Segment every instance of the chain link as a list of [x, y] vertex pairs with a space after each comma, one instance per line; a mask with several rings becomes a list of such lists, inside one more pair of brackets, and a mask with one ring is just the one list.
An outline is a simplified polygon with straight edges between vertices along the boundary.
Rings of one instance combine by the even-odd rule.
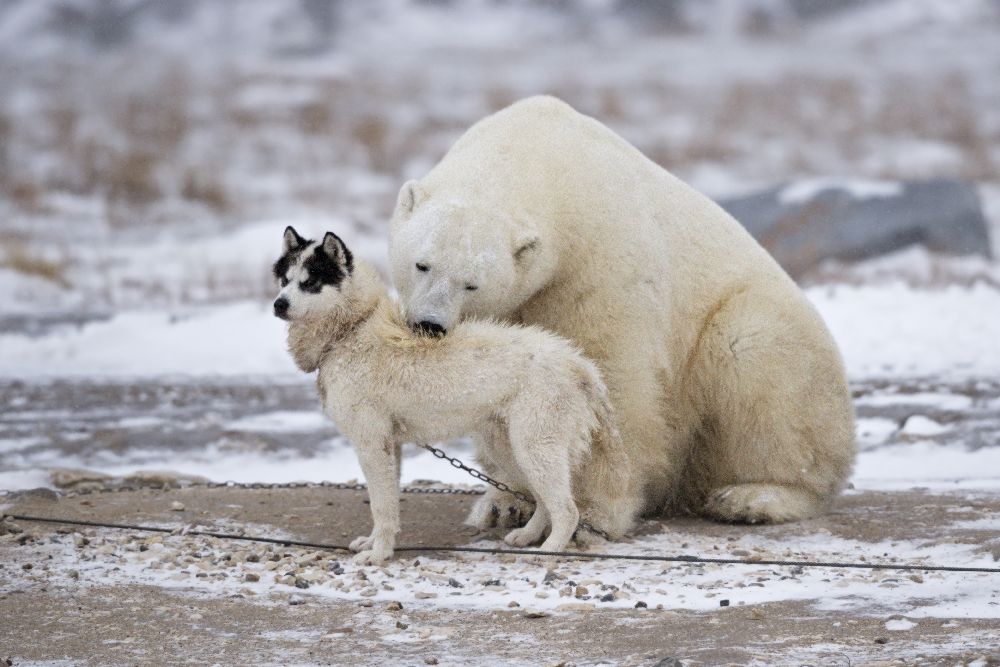
[[[428, 444], [420, 444], [421, 447], [429, 451], [436, 457], [446, 461], [455, 468], [465, 471], [473, 477], [503, 492], [509, 493], [521, 501], [534, 505], [535, 500], [521, 491], [516, 490], [503, 482], [492, 478], [484, 472], [466, 465], [461, 460], [450, 456], [445, 451]], [[607, 533], [593, 526], [587, 521], [580, 519], [578, 526], [601, 537], [606, 540], [611, 541]]]

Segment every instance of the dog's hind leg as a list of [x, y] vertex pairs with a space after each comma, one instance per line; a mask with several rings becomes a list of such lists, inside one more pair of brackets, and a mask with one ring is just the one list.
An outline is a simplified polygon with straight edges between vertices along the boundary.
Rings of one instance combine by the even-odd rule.
[[547, 551], [561, 551], [566, 547], [577, 527], [579, 512], [572, 496], [571, 465], [566, 447], [558, 445], [553, 436], [542, 436], [526, 437], [513, 422], [511, 428], [511, 445], [515, 460], [536, 501], [536, 513], [543, 508], [548, 516], [551, 526], [550, 535], [540, 547]]

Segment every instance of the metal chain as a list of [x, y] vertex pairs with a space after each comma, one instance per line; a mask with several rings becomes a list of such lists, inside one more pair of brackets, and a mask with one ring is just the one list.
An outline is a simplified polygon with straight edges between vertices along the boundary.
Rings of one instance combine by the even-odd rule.
[[[473, 477], [492, 486], [500, 491], [508, 493], [522, 501], [533, 505], [536, 504], [535, 500], [524, 493], [514, 489], [505, 483], [492, 478], [484, 472], [466, 465], [461, 460], [450, 456], [445, 451], [428, 444], [420, 444], [421, 447], [429, 451], [437, 458], [448, 461], [453, 467], [465, 471]], [[601, 537], [606, 540], [611, 541], [610, 536], [604, 531], [593, 526], [587, 521], [580, 519], [578, 526]]]
[[[313, 482], [264, 483], [260, 482], [236, 482], [231, 480], [223, 482], [193, 482], [182, 485], [178, 488], [194, 488], [285, 489], [312, 488], [322, 488], [364, 491], [368, 485], [359, 483]], [[464, 471], [474, 478], [531, 505], [535, 505], [535, 500], [523, 492], [519, 491], [479, 470], [466, 465], [462, 461], [431, 445], [420, 443], [421, 447], [432, 453], [435, 457], [446, 461], [454, 467]], [[152, 488], [176, 488], [169, 485], [120, 485], [74, 490], [70, 488], [69, 493], [76, 496], [134, 491]], [[465, 489], [450, 487], [410, 487], [401, 488], [401, 493], [416, 494], [466, 495], [482, 495], [486, 493], [481, 489]], [[577, 526], [610, 541], [608, 534], [582, 519]], [[11, 491], [0, 490], [0, 497], [11, 495]]]
[[[160, 490], [165, 489], [210, 488], [265, 489], [280, 489], [319, 488], [342, 490], [365, 491], [368, 485], [360, 483], [340, 483], [327, 481], [315, 482], [288, 482], [284, 483], [238, 482], [232, 480], [223, 482], [193, 482], [178, 484], [126, 484], [77, 489], [70, 488], [66, 490], [67, 495], [78, 496], [138, 491], [146, 489]], [[408, 486], [401, 489], [401, 493], [414, 494], [468, 495], [482, 495], [486, 492], [481, 488], [461, 488], [433, 486]], [[0, 498], [15, 495], [18, 491], [0, 490]]]

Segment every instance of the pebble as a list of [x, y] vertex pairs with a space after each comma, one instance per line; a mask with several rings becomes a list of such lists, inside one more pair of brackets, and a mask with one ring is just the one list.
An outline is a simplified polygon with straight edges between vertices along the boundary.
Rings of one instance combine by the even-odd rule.
[[304, 604], [304, 598], [298, 595], [293, 595], [289, 597], [289, 604], [293, 606], [300, 605]]
[[723, 599], [719, 601], [719, 606], [722, 607], [726, 607], [730, 606], [730, 600], [728, 599]]
[[510, 601], [507, 606], [509, 608], [516, 608], [521, 607], [519, 603], [515, 601]]
[[430, 599], [438, 597], [437, 593], [421, 591], [414, 593], [414, 597], [417, 599]]
[[923, 583], [924, 579], [922, 575], [918, 574], [913, 574], [908, 576], [908, 578], [913, 581], [917, 583]]
[[396, 621], [395, 626], [395, 627], [399, 629], [404, 630], [408, 629], [409, 625], [408, 624], [403, 622], [404, 621]]
[[185, 511], [185, 506], [182, 502], [176, 501], [172, 501], [170, 505], [171, 511]]
[[639, 609], [643, 609], [648, 608], [647, 602], [643, 601], [638, 601], [634, 606], [634, 608]]
[[244, 575], [244, 580], [248, 582], [257, 582], [260, 580], [260, 576], [257, 573], [249, 572]]
[[294, 580], [294, 587], [301, 589], [308, 589], [310, 585], [308, 581], [307, 581], [301, 577], [296, 577]]
[[463, 588], [464, 586], [459, 581], [454, 578], [449, 578], [447, 582], [449, 586], [456, 588]]
[[[397, 601], [390, 601], [386, 606], [386, 611], [400, 611], [403, 609], [403, 605]], [[371, 606], [370, 604], [366, 606]]]
[[614, 593], [609, 593], [600, 597], [600, 601], [603, 602], [612, 602], [616, 600]]
[[424, 663], [428, 665], [435, 665], [439, 664], [439, 663], [438, 659], [434, 657], [429, 656], [424, 658]]
[[359, 606], [362, 607], [373, 607], [374, 605], [373, 601], [369, 600], [363, 600], [359, 602]]
[[595, 610], [595, 606], [593, 603], [581, 602], [573, 602], [569, 603], [564, 603], [557, 606], [555, 610], [562, 611], [590, 612]]
[[533, 619], [544, 618], [550, 615], [546, 612], [538, 610], [526, 610], [521, 614], [524, 618]]
[[587, 587], [583, 586], [577, 586], [574, 592], [574, 596], [578, 598], [584, 597], [589, 595], [589, 591]]

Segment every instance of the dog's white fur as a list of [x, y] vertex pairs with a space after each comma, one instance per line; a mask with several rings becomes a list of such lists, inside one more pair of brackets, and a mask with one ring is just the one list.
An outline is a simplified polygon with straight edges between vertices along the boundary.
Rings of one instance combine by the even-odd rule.
[[[347, 251], [337, 237], [329, 233], [321, 244], [328, 256], [338, 256], [347, 273], [338, 286], [325, 286], [317, 295], [304, 292], [297, 287], [306, 278], [302, 264], [315, 245], [303, 251], [289, 266], [279, 299], [290, 301], [288, 345], [297, 366], [306, 373], [318, 369], [317, 384], [324, 409], [354, 446], [369, 487], [373, 532], [352, 542], [358, 562], [371, 563], [391, 558], [399, 525], [398, 483], [401, 445], [405, 442], [435, 442], [469, 434], [491, 446], [476, 453], [484, 466], [514, 488], [532, 495], [537, 509], [527, 524], [506, 534], [506, 542], [517, 547], [535, 543], [550, 528], [543, 550], [563, 550], [576, 529], [580, 516], [615, 540], [631, 527], [641, 501], [628, 473], [630, 467], [616, 427], [606, 388], [595, 366], [568, 342], [538, 328], [472, 321], [460, 324], [444, 339], [417, 335], [407, 325], [372, 267], [358, 260], [350, 273], [342, 261]], [[298, 238], [293, 232], [285, 238], [286, 253]]]
[[[633, 467], [630, 475], [644, 490], [648, 510], [692, 511], [725, 521], [782, 521], [811, 516], [824, 510], [846, 482], [855, 454], [852, 404], [838, 349], [820, 317], [795, 284], [759, 244], [726, 211], [654, 163], [606, 127], [551, 97], [522, 100], [470, 128], [426, 177], [403, 185], [392, 221], [390, 244], [393, 278], [411, 323], [428, 321], [449, 330], [465, 316], [492, 317], [544, 327], [576, 343], [602, 370]], [[469, 517], [481, 527], [491, 520], [493, 506], [518, 504], [493, 492]]]

